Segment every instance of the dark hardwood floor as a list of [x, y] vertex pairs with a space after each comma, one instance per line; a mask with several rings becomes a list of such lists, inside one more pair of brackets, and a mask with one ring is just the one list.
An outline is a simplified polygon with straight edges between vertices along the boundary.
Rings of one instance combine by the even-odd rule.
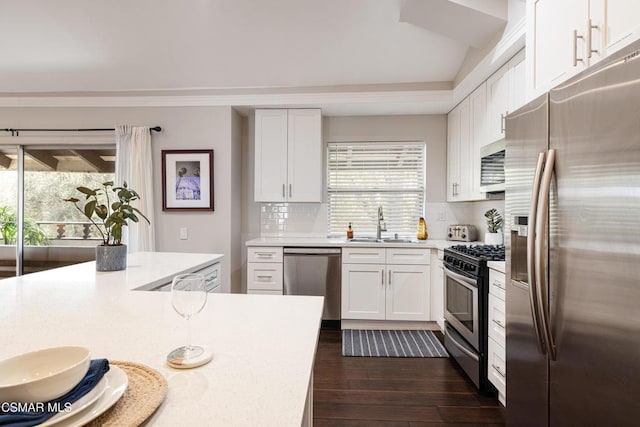
[[504, 410], [495, 398], [479, 395], [475, 388], [453, 361], [447, 358], [387, 358], [341, 357], [341, 332], [337, 330], [321, 330], [314, 372], [314, 425], [319, 427], [330, 426], [349, 426], [418, 427], [427, 426], [487, 425], [504, 426]]

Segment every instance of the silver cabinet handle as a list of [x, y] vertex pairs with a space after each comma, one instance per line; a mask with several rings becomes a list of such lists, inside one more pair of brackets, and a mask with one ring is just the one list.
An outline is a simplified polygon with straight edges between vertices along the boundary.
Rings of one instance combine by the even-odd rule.
[[391, 285], [391, 281], [392, 273], [390, 269], [389, 271], [389, 275], [388, 284], [389, 288]]
[[501, 377], [506, 378], [506, 374], [501, 371], [500, 367], [499, 367], [494, 364], [491, 365], [494, 370], [497, 371], [497, 372]]
[[264, 275], [258, 275], [257, 278], [260, 279], [272, 279], [272, 276]]
[[292, 184], [289, 184], [289, 197], [292, 197]]
[[381, 270], [381, 283], [384, 287], [384, 270]]
[[504, 114], [501, 114], [501, 132], [503, 135], [506, 131], [506, 118], [508, 114], [508, 110], [507, 112], [506, 110]]
[[542, 336], [539, 310], [536, 302], [537, 288], [536, 272], [534, 268], [535, 260], [535, 252], [537, 208], [544, 163], [546, 156], [545, 152], [540, 152], [534, 177], [528, 220], [527, 255], [527, 273], [529, 285], [529, 297], [534, 326], [535, 333], [539, 350], [541, 354], [546, 354], [546, 347], [543, 341]]
[[494, 285], [499, 288], [503, 290], [506, 290], [504, 283], [500, 282], [494, 279], [493, 284]]
[[285, 198], [286, 196], [285, 189], [285, 185], [283, 182], [282, 187], [282, 197]]
[[274, 253], [262, 252], [256, 252], [255, 254], [260, 257], [273, 257], [275, 255]]
[[595, 29], [599, 29], [598, 25], [593, 25], [591, 18], [589, 18], [587, 24], [587, 58], [591, 58], [593, 53], [599, 53], [599, 49], [594, 49], [592, 48], [593, 30]]
[[573, 30], [573, 66], [576, 67], [578, 62], [583, 62], [583, 58], [578, 58], [577, 54], [578, 46], [577, 48], [578, 39], [584, 39], [584, 37], [579, 35], [578, 34], [577, 30]]
[[498, 320], [494, 319], [492, 319], [493, 323], [497, 324], [499, 327], [503, 328], [506, 326], [503, 323]]
[[556, 352], [550, 327], [546, 273], [546, 264], [543, 260], [547, 237], [547, 223], [548, 217], [550, 189], [554, 170], [555, 157], [556, 153], [555, 149], [550, 149], [548, 153], [546, 164], [542, 179], [540, 194], [540, 202], [537, 210], [535, 248], [536, 257], [535, 262], [536, 278], [538, 282], [537, 291], [538, 307], [539, 305], [541, 323], [548, 349], [549, 357], [552, 361], [556, 359]]

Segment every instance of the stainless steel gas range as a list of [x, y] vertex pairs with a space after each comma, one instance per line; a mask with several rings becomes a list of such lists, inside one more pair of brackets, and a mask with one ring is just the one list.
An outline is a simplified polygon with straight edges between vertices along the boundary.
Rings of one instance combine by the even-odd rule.
[[488, 314], [488, 300], [489, 276], [487, 261], [503, 261], [505, 257], [504, 246], [484, 245], [458, 245], [444, 249], [445, 297], [445, 346], [451, 355], [474, 383], [482, 393], [491, 393], [495, 390], [487, 378]]

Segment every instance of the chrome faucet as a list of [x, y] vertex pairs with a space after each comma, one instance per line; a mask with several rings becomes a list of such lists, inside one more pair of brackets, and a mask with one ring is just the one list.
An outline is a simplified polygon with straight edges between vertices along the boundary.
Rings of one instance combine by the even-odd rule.
[[384, 218], [382, 205], [381, 204], [378, 208], [377, 230], [376, 238], [377, 240], [381, 240], [381, 232], [383, 231], [387, 231], [386, 224], [386, 222], [384, 222]]

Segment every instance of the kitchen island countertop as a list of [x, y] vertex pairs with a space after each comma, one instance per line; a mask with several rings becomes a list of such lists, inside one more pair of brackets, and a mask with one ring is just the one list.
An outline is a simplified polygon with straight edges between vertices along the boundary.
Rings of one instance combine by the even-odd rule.
[[203, 345], [212, 351], [214, 358], [210, 363], [197, 369], [177, 370], [165, 365], [166, 356], [172, 349], [187, 344], [187, 322], [172, 309], [170, 292], [131, 291], [137, 287], [199, 265], [207, 265], [221, 259], [221, 254], [138, 253], [129, 255], [128, 268], [120, 272], [96, 272], [94, 261], [0, 281], [0, 340], [7, 345], [0, 346], [0, 359], [41, 348], [64, 345], [79, 345], [89, 347], [93, 357], [142, 363], [161, 372], [168, 381], [168, 395], [149, 422], [155, 426], [195, 425], [230, 426], [300, 426], [307, 407], [306, 403], [313, 367], [323, 306], [323, 297], [314, 297], [226, 294], [209, 294], [205, 309], [191, 320], [193, 344]]

